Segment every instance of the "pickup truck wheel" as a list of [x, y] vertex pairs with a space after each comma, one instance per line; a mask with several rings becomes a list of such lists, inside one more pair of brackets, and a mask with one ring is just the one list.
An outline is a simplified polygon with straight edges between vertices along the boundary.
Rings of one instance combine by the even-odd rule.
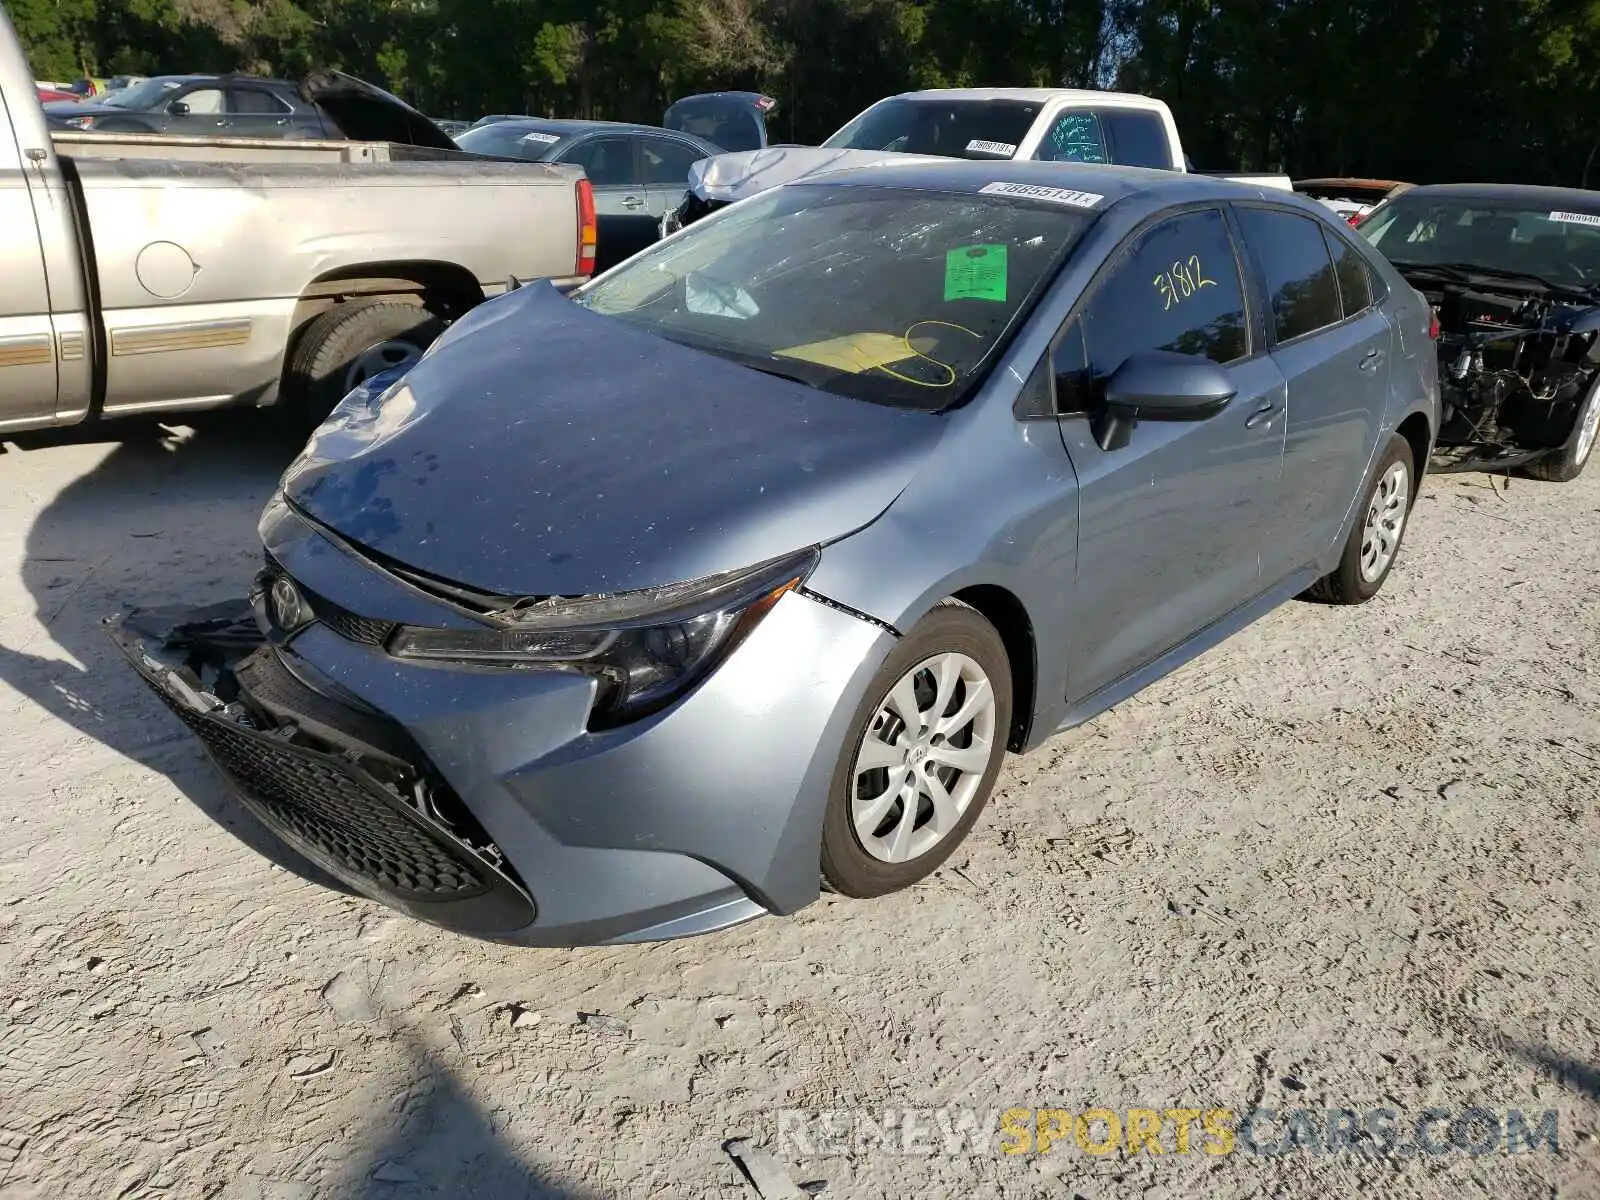
[[341, 399], [372, 374], [415, 362], [444, 329], [444, 323], [425, 307], [397, 300], [361, 300], [340, 304], [312, 321], [295, 346], [284, 381], [284, 397], [296, 419], [314, 426], [324, 421]]
[[1398, 556], [1409, 513], [1416, 494], [1415, 472], [1411, 448], [1403, 436], [1394, 434], [1380, 457], [1373, 481], [1368, 487], [1338, 568], [1315, 583], [1306, 594], [1313, 599], [1341, 605], [1361, 604], [1371, 599], [1381, 589]]
[[1600, 381], [1596, 381], [1576, 414], [1573, 431], [1564, 445], [1526, 466], [1523, 472], [1531, 478], [1549, 482], [1570, 482], [1581, 474], [1590, 458], [1600, 437]]

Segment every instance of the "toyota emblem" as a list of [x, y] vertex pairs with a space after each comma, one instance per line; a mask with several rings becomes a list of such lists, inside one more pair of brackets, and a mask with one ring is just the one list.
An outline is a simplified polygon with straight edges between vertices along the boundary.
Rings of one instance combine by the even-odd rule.
[[300, 593], [292, 581], [286, 576], [280, 575], [273, 581], [270, 591], [272, 616], [278, 627], [285, 632], [292, 632], [310, 620], [310, 613]]

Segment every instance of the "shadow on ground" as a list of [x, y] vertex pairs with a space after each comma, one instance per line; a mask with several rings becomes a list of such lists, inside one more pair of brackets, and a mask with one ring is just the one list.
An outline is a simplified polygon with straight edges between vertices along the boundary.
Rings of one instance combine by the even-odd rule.
[[[384, 1116], [393, 1120], [387, 1127], [375, 1122], [332, 1194], [342, 1200], [408, 1200], [411, 1196], [438, 1195], [516, 1200], [600, 1200], [599, 1194], [561, 1182], [549, 1171], [526, 1163], [509, 1149], [503, 1131], [518, 1114], [506, 1109], [485, 1110], [438, 1059], [403, 1030], [395, 1032], [395, 1041], [405, 1049], [411, 1073], [404, 1087], [396, 1087], [398, 1112]], [[559, 1140], [558, 1129], [547, 1133]]]
[[280, 842], [239, 803], [182, 725], [141, 682], [104, 635], [101, 620], [131, 606], [200, 603], [241, 595], [261, 557], [255, 530], [257, 516], [303, 440], [272, 412], [215, 413], [197, 427], [169, 428], [142, 421], [14, 436], [0, 459], [0, 473], [19, 469], [31, 455], [81, 458], [105, 448], [104, 457], [70, 481], [37, 515], [26, 535], [22, 580], [43, 630], [13, 645], [0, 639], [0, 679], [68, 725], [121, 754], [167, 776], [200, 810], [251, 848], [308, 881], [347, 890]]

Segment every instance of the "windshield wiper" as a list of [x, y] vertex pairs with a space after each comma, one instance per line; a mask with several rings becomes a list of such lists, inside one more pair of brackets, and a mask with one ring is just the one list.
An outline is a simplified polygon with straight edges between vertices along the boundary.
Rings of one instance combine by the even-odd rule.
[[1533, 273], [1461, 262], [1451, 263], [1424, 263], [1393, 261], [1397, 269], [1419, 273], [1433, 273], [1463, 282], [1475, 279], [1496, 279], [1531, 283], [1551, 292], [1590, 298], [1594, 293], [1595, 287], [1556, 283]]
[[757, 372], [820, 390], [825, 390], [814, 378], [798, 370], [780, 365], [775, 357], [731, 348], [708, 339], [682, 336], [675, 330], [663, 334], [695, 349], [727, 360]]
[[725, 354], [724, 356], [750, 369], [767, 375], [802, 384], [809, 387], [820, 389], [820, 385], [798, 372], [770, 365], [756, 358], [740, 355]]

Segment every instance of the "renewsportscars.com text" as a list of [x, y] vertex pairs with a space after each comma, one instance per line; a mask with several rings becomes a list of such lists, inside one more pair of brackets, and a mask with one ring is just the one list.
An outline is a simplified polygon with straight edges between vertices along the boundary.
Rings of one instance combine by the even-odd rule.
[[1310, 1155], [1425, 1156], [1552, 1153], [1559, 1151], [1559, 1121], [1556, 1109], [1529, 1113], [1520, 1109], [1430, 1108], [1414, 1114], [1387, 1108], [1357, 1110], [1345, 1108], [1277, 1110], [1261, 1106], [1242, 1115], [1222, 1107], [1042, 1108], [985, 1108], [952, 1106], [935, 1108], [889, 1108], [877, 1110], [781, 1110], [777, 1115], [778, 1152], [797, 1158], [850, 1156], [883, 1153], [912, 1156], [1034, 1155], [1068, 1153], [1094, 1156], [1185, 1155]]

